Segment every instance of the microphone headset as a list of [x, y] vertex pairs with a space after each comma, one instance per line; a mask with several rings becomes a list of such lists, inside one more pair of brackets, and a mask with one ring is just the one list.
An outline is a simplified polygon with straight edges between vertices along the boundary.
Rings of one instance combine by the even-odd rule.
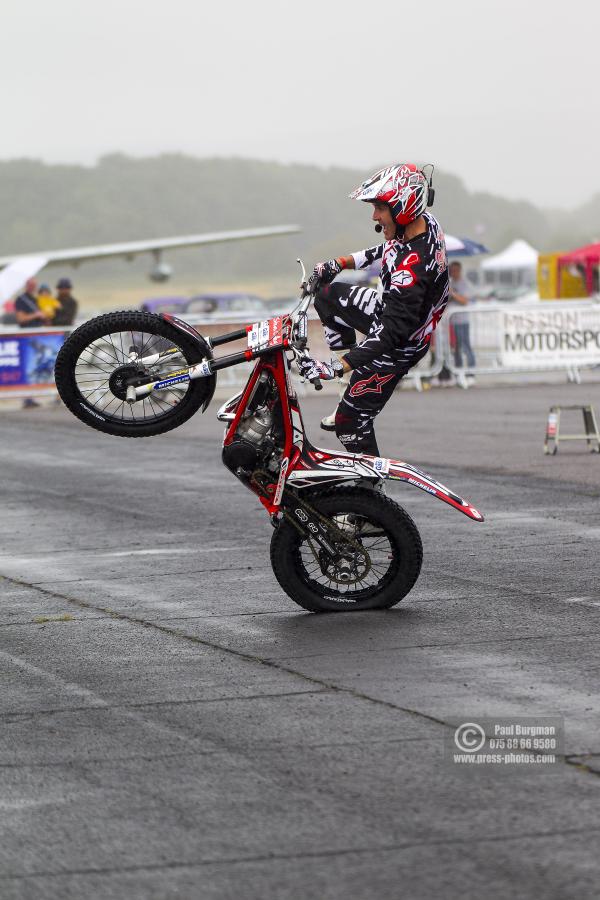
[[[435, 190], [432, 185], [432, 181], [434, 169], [435, 168], [434, 164], [425, 164], [421, 170], [428, 183], [427, 203], [427, 207], [433, 206], [435, 197]], [[431, 170], [428, 177], [424, 170], [428, 168]]]
[[[421, 171], [426, 180], [428, 185], [426, 206], [429, 207], [433, 206], [435, 195], [435, 190], [432, 185], [432, 179], [435, 166], [432, 164], [426, 164]], [[382, 233], [383, 228], [380, 224], [376, 224], [373, 229], [378, 233]], [[430, 168], [429, 176], [426, 175], [425, 170], [426, 168]]]

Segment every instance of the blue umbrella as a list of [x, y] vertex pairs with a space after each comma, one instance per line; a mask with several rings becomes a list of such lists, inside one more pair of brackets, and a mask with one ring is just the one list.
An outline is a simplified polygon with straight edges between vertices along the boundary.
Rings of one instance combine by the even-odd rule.
[[447, 254], [449, 257], [472, 256], [488, 253], [489, 251], [485, 246], [481, 244], [466, 238], [459, 238], [446, 234], [445, 238]]

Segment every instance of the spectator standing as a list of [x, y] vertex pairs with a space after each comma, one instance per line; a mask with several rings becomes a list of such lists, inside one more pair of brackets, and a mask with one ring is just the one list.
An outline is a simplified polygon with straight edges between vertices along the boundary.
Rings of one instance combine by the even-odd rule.
[[73, 285], [69, 278], [61, 278], [57, 284], [57, 298], [59, 306], [56, 311], [53, 323], [56, 326], [72, 325], [76, 317], [78, 309], [78, 301], [72, 296], [71, 292]]
[[[29, 278], [25, 284], [25, 291], [15, 299], [15, 316], [17, 324], [22, 328], [34, 328], [48, 326], [51, 320], [41, 309], [37, 297], [37, 282], [35, 278]], [[25, 398], [23, 401], [23, 408], [30, 408], [37, 407], [40, 405], [34, 398]]]
[[15, 316], [17, 324], [22, 328], [40, 327], [47, 326], [50, 322], [49, 317], [44, 314], [40, 308], [36, 294], [37, 288], [37, 282], [35, 278], [29, 278], [25, 285], [25, 290], [22, 294], [18, 296], [15, 302]]
[[50, 320], [54, 319], [56, 312], [60, 305], [57, 299], [52, 294], [50, 287], [46, 284], [41, 284], [38, 289], [37, 300], [39, 308], [43, 314], [47, 316]]
[[[454, 314], [450, 321], [455, 333], [454, 362], [456, 368], [461, 368], [463, 364], [463, 353], [466, 354], [467, 368], [474, 368], [476, 364], [475, 356], [470, 341], [470, 332], [469, 319], [466, 313], [459, 312]], [[462, 263], [453, 260], [449, 267], [450, 288], [449, 301], [449, 306], [467, 307], [472, 301], [473, 293], [467, 281], [462, 274]]]

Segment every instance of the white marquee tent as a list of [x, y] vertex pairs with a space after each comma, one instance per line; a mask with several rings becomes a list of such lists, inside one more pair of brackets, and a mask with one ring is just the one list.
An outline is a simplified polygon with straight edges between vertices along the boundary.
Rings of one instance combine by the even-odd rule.
[[499, 253], [483, 261], [480, 268], [483, 273], [487, 282], [494, 283], [499, 282], [517, 284], [530, 284], [535, 281], [538, 258], [538, 252], [525, 240], [517, 239]]

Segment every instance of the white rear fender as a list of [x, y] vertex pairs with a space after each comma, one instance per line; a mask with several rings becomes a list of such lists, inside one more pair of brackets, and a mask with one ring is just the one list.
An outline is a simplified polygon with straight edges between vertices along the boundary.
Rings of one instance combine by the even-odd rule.
[[389, 464], [388, 472], [381, 472], [383, 477], [396, 481], [401, 481], [412, 485], [426, 492], [457, 509], [474, 521], [483, 522], [485, 517], [468, 501], [462, 498], [428, 474], [409, 464], [401, 461], [373, 458], [375, 467], [379, 464]]
[[403, 461], [357, 454], [337, 453], [325, 450], [311, 450], [308, 455], [311, 463], [310, 467], [295, 469], [290, 475], [288, 480], [300, 487], [333, 482], [386, 479], [407, 483], [433, 496], [460, 511], [474, 521], [483, 522], [485, 518], [470, 502], [462, 498], [427, 473], [410, 464]]

